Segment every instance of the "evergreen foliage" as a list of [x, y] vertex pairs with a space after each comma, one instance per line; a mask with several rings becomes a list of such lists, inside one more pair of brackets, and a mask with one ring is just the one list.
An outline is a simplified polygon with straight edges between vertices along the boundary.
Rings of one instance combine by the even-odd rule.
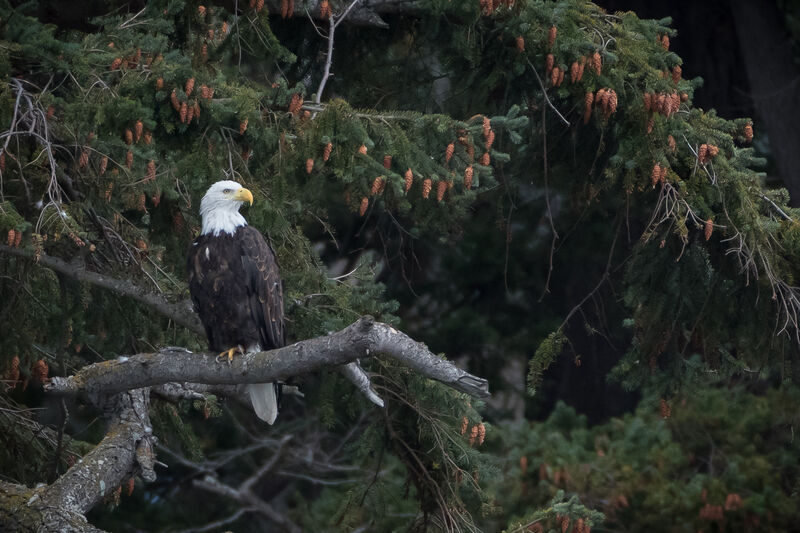
[[[639, 529], [682, 517], [692, 527], [765, 525], [776, 532], [789, 525], [797, 448], [783, 437], [795, 391], [787, 388], [759, 395], [706, 387], [742, 380], [798, 381], [800, 230], [784, 190], [764, 189], [758, 155], [747, 144], [747, 119], [728, 121], [691, 105], [702, 80], [682, 80], [679, 57], [669, 50], [670, 20], [641, 20], [632, 13], [610, 14], [585, 1], [458, 2], [426, 0], [410, 15], [393, 15], [389, 30], [343, 26], [336, 35], [335, 75], [315, 104], [328, 45], [309, 21], [227, 3], [156, 0], [136, 12], [112, 1], [81, 29], [46, 23], [45, 2], [0, 3], [0, 125], [0, 236], [34, 256], [58, 256], [179, 300], [186, 298], [185, 251], [199, 228], [198, 202], [210, 183], [225, 178], [241, 180], [257, 195], [246, 219], [271, 238], [284, 280], [289, 335], [294, 341], [339, 329], [365, 313], [395, 324], [503, 387], [502, 370], [515, 362], [528, 363], [529, 413], [543, 410], [540, 397], [556, 398], [547, 371], [570, 351], [575, 365], [613, 351], [611, 379], [646, 396], [637, 412], [595, 427], [560, 405], [543, 425], [487, 424], [468, 398], [386, 362], [364, 362], [388, 407], [378, 411], [333, 371], [302, 379], [306, 400], [287, 400], [287, 415], [273, 431], [309, 435], [322, 426], [325, 446], [342, 439], [350, 474], [327, 484], [300, 480], [287, 505], [293, 520], [309, 529], [501, 529], [579, 527], [608, 523]], [[46, 361], [51, 374], [66, 375], [89, 363], [172, 344], [202, 351], [206, 341], [125, 297], [51, 273], [25, 257], [0, 254], [0, 363], [10, 398], [31, 407], [42, 404], [24, 381], [35, 382], [38, 360]], [[207, 401], [177, 406], [156, 400], [152, 411], [158, 434], [166, 446], [198, 462], [211, 450], [245, 446], [254, 427], [236, 407], [210, 396]], [[92, 520], [106, 528], [127, 514], [137, 527], [160, 528], [211, 521], [233, 511], [225, 502], [187, 514], [181, 506], [202, 493], [182, 483], [180, 465], [113, 513], [98, 509]], [[34, 452], [17, 446], [32, 437], [25, 425], [17, 424], [1, 457], [3, 474], [23, 483], [46, 479], [50, 441], [35, 436]], [[237, 478], [268, 455], [261, 450], [231, 462], [229, 474]], [[658, 421], [649, 398], [665, 398], [674, 417]], [[71, 408], [70, 430], [82, 430], [92, 415]], [[90, 430], [76, 437], [94, 443], [100, 435]], [[787, 468], [784, 480], [769, 472], [770, 466]], [[335, 14], [348, 2], [331, 1]]]

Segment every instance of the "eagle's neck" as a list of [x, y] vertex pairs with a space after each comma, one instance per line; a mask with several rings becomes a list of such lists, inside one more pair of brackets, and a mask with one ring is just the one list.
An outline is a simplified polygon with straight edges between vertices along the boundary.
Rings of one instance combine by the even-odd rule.
[[217, 237], [222, 232], [233, 235], [238, 227], [247, 225], [245, 218], [237, 210], [222, 208], [214, 205], [208, 206], [201, 205], [202, 228], [201, 235], [212, 234]]

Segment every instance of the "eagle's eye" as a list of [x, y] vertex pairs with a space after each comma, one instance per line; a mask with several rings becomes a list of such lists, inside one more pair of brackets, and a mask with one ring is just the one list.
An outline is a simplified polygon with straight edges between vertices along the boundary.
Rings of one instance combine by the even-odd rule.
[[225, 194], [229, 194], [233, 191], [229, 188], [227, 188], [223, 190], [223, 193]]

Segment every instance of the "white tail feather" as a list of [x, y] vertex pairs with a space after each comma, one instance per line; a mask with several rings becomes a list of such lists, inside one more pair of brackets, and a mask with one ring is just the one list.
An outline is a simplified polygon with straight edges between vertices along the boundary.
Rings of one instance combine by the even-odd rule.
[[247, 390], [249, 394], [253, 408], [257, 416], [262, 420], [272, 425], [277, 417], [278, 411], [277, 400], [275, 392], [275, 388], [273, 383], [266, 383], [264, 384], [252, 384], [247, 386]]

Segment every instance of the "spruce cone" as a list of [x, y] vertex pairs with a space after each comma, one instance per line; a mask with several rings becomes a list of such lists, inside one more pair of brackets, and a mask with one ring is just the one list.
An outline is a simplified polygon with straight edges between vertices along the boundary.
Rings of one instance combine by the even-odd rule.
[[360, 203], [359, 213], [362, 218], [365, 214], [369, 205], [369, 201], [367, 197], [363, 197]]
[[486, 431], [484, 423], [480, 423], [478, 427], [478, 446], [482, 445], [485, 439]]
[[31, 379], [36, 382], [44, 383], [48, 380], [49, 368], [47, 364], [43, 359], [40, 359], [34, 363], [31, 372]]
[[478, 436], [478, 426], [476, 425], [471, 428], [469, 442], [470, 446], [473, 446]]
[[484, 116], [483, 118], [482, 129], [482, 133], [485, 138], [488, 138], [489, 134], [491, 130], [491, 122], [489, 118]]
[[82, 169], [87, 166], [89, 159], [90, 150], [89, 147], [84, 147], [84, 148], [79, 158], [78, 165], [78, 169]]
[[248, 125], [249, 119], [246, 117], [240, 122], [239, 127], [239, 134], [242, 135], [246, 132]]
[[55, 109], [53, 105], [49, 105], [46, 112], [46, 116], [47, 120], [49, 120], [53, 118], [55, 111]]
[[488, 137], [487, 137], [485, 146], [487, 151], [491, 148], [495, 139], [495, 134], [493, 130], [490, 130], [489, 133]]
[[677, 148], [676, 142], [673, 136], [669, 134], [668, 139], [668, 145], [670, 149], [673, 153], [675, 153]]
[[552, 53], [551, 53], [547, 55], [546, 60], [546, 75], [550, 76], [552, 71], [554, 67], [554, 57]]
[[675, 65], [672, 70], [672, 79], [675, 84], [676, 84], [680, 81], [682, 74], [682, 69], [679, 65]]
[[325, 145], [323, 152], [323, 161], [328, 161], [330, 157], [332, 150], [332, 144], [333, 143], [329, 142]]
[[112, 62], [110, 66], [110, 70], [117, 70], [121, 67], [122, 63], [122, 59], [120, 58], [115, 58]]
[[173, 89], [170, 96], [171, 101], [172, 105], [175, 110], [176, 111], [180, 111], [180, 106], [181, 108], [180, 102], [177, 95], [176, 89]]
[[754, 133], [753, 132], [753, 127], [751, 123], [747, 123], [744, 127], [743, 133], [745, 140], [748, 144], [752, 142]]
[[200, 116], [200, 107], [198, 102], [194, 101], [192, 108], [193, 112], [193, 116], [196, 121], [199, 120]]
[[584, 117], [584, 124], [588, 124], [591, 117], [592, 106], [594, 99], [594, 95], [591, 91], [587, 91], [584, 100], [585, 104]]
[[661, 180], [661, 168], [659, 164], [660, 163], [656, 163], [653, 168], [651, 174], [651, 183], [653, 189]]
[[463, 435], [465, 434], [468, 427], [468, 419], [465, 415], [462, 419], [462, 422], [460, 434]]
[[129, 145], [133, 143], [133, 133], [129, 128], [124, 130], [124, 137], [125, 143]]
[[579, 81], [580, 66], [577, 61], [573, 62], [573, 63], [570, 68], [570, 83], [573, 84]]
[[100, 175], [104, 174], [107, 168], [108, 160], [108, 156], [103, 156], [100, 163], [99, 172]]
[[670, 44], [670, 40], [668, 35], [664, 34], [661, 40], [661, 44], [664, 50], [669, 50]]
[[704, 227], [704, 236], [706, 241], [707, 241], [711, 238], [713, 231], [713, 222], [711, 218], [710, 218], [705, 222]]
[[550, 29], [548, 35], [548, 44], [551, 49], [557, 37], [557, 28], [554, 24]]
[[480, 163], [481, 165], [485, 166], [489, 166], [490, 164], [490, 156], [488, 152], [485, 152], [481, 158]]
[[708, 146], [707, 144], [703, 144], [699, 147], [698, 152], [698, 159], [701, 164], [704, 164], [708, 159]]
[[162, 77], [158, 77], [156, 81], [156, 89], [159, 91], [163, 89], [164, 85], [164, 81]]
[[325, 19], [329, 18], [331, 14], [331, 9], [328, 0], [321, 0], [320, 5], [320, 18]]
[[313, 170], [314, 166], [314, 162], [313, 158], [308, 158], [305, 163], [305, 167], [307, 174], [311, 174]]
[[422, 189], [422, 195], [424, 199], [428, 199], [429, 196], [432, 188], [432, 181], [430, 178], [426, 178], [423, 182]]
[[444, 195], [448, 188], [448, 183], [444, 180], [440, 180], [437, 184], [437, 202], [442, 202]]
[[668, 168], [666, 165], [661, 167], [661, 171], [659, 179], [659, 181], [662, 185], [667, 182], [666, 181], [667, 176], [668, 172]]
[[186, 124], [190, 124], [194, 117], [194, 105], [191, 105], [187, 104], [187, 109]]
[[138, 143], [142, 136], [143, 130], [143, 123], [140, 118], [135, 124], [134, 131], [134, 136], [135, 142], [137, 142]]
[[652, 110], [652, 100], [653, 96], [649, 93], [645, 92], [643, 95], [644, 106], [646, 111], [648, 111], [648, 112]]
[[359, 147], [358, 152], [359, 153], [366, 156], [367, 154], [367, 147], [363, 144]]
[[381, 193], [385, 185], [384, 178], [383, 176], [379, 176], [374, 179], [372, 184], [370, 193], [374, 196]]
[[410, 168], [405, 172], [404, 177], [404, 191], [407, 193], [410, 189], [413, 182], [413, 173], [411, 169]]
[[204, 17], [206, 13], [206, 9], [205, 6], [201, 5], [200, 4], [197, 8], [198, 15], [201, 17]]
[[145, 181], [147, 182], [151, 182], [155, 180], [156, 176], [156, 168], [154, 160], [150, 160], [147, 165], [147, 173]]
[[660, 414], [662, 418], [666, 419], [670, 417], [671, 415], [671, 409], [669, 405], [665, 399], [661, 397], [660, 402]]
[[680, 100], [681, 102], [685, 102], [688, 101], [688, 95], [686, 92], [682, 92], [681, 94], [680, 92]]
[[7, 237], [7, 244], [9, 247], [13, 247], [16, 237], [16, 230], [12, 229], [11, 228], [8, 232]]
[[129, 150], [126, 155], [126, 165], [128, 169], [132, 169], [133, 159], [133, 152]]
[[[455, 147], [454, 148], [454, 143], [451, 142], [451, 143], [447, 145], [445, 153], [445, 162], [448, 163], [452, 157], [453, 156]], [[488, 144], [488, 139], [487, 142]]]
[[186, 102], [182, 102], [181, 105], [179, 113], [180, 121], [185, 124], [187, 121], [188, 111], [188, 107]]
[[383, 164], [384, 168], [389, 169], [391, 168], [392, 156], [387, 154], [388, 155], [384, 155], [383, 160]]
[[295, 115], [299, 112], [302, 106], [302, 97], [297, 93], [293, 93], [288, 109], [288, 112]]
[[595, 52], [591, 58], [590, 65], [595, 71], [598, 76], [602, 74], [602, 58], [599, 52]]
[[195, 83], [195, 79], [193, 78], [189, 78], [185, 83], [185, 87], [184, 91], [187, 97], [189, 97], [193, 91], [193, 90]]
[[525, 42], [523, 37], [519, 36], [520, 37], [517, 37], [515, 41], [516, 43], [516, 48], [519, 52], [523, 52], [525, 49]]
[[473, 182], [474, 170], [472, 166], [468, 166], [465, 170], [464, 179], [464, 184], [467, 190], [471, 190], [472, 184]]

